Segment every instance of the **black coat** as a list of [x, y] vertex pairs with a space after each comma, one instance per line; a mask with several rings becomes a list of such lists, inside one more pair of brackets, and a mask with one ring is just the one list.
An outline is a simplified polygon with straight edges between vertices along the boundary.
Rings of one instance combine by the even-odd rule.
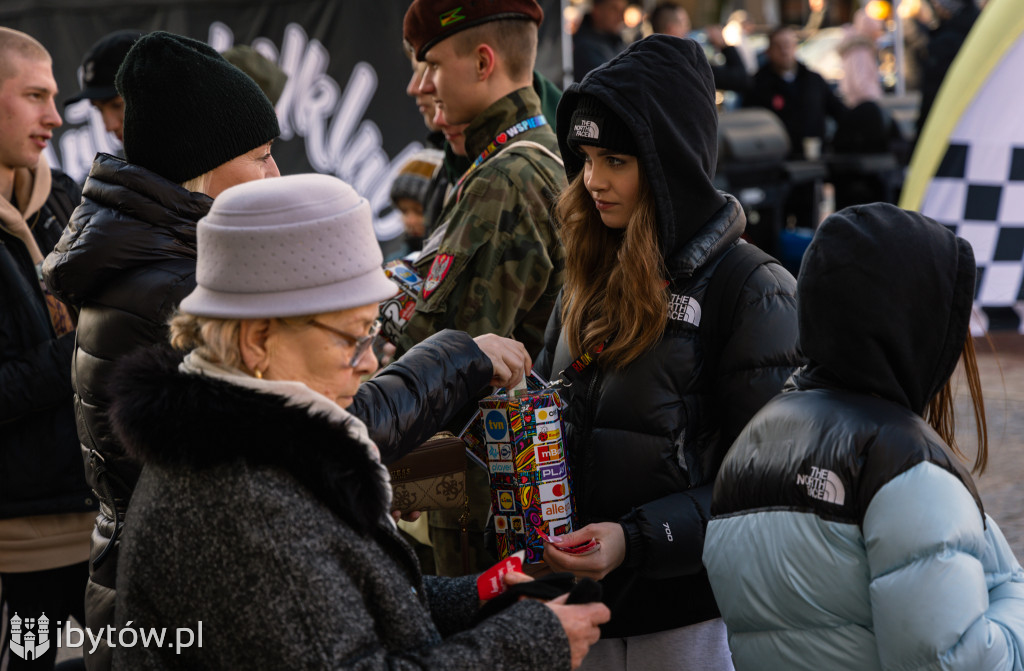
[[569, 669], [569, 643], [554, 613], [538, 601], [524, 601], [470, 629], [478, 602], [474, 578], [423, 578], [413, 551], [402, 541], [389, 517], [390, 492], [387, 471], [373, 458], [374, 446], [358, 433], [358, 423], [340, 407], [310, 407], [294, 396], [284, 397], [253, 380], [258, 389], [213, 376], [181, 373], [178, 355], [153, 349], [126, 359], [113, 385], [112, 422], [125, 446], [145, 464], [126, 523], [117, 583], [119, 623], [135, 628], [188, 627], [195, 631], [202, 620], [204, 644], [179, 651], [157, 646], [117, 647], [114, 669], [475, 669], [486, 659], [490, 669], [513, 671], [541, 668]]
[[[671, 629], [719, 616], [701, 561], [705, 524], [709, 518], [712, 485], [723, 456], [748, 419], [777, 392], [800, 360], [796, 350], [797, 323], [794, 278], [781, 266], [772, 262], [754, 271], [741, 291], [729, 339], [723, 344], [714, 379], [701, 374], [708, 367], [696, 320], [672, 313], [661, 341], [623, 369], [593, 364], [563, 393], [567, 451], [581, 524], [615, 520], [623, 525], [627, 543], [626, 561], [602, 581], [613, 620], [602, 629], [605, 637], [633, 636]], [[713, 77], [704, 55], [693, 41], [658, 34], [630, 46], [622, 55], [567, 89], [559, 109], [559, 138], [570, 177], [582, 168], [582, 159], [564, 144], [579, 94], [595, 95], [629, 126], [638, 147], [638, 157], [654, 195], [658, 236], [672, 295], [702, 306], [710, 277], [725, 251], [737, 243], [746, 222], [740, 203], [712, 187], [717, 151]], [[555, 377], [573, 361], [560, 328], [561, 303], [555, 307], [536, 368], [544, 376]], [[711, 306], [704, 306], [700, 319], [716, 318]], [[679, 95], [692, 100], [685, 110], [678, 107]]]
[[787, 82], [768, 65], [763, 66], [754, 77], [750, 91], [744, 96], [743, 103], [744, 107], [761, 107], [773, 111], [783, 122], [790, 140], [790, 158], [797, 159], [803, 158], [803, 137], [825, 138], [826, 134], [826, 118], [830, 117], [838, 123], [846, 113], [846, 108], [821, 76], [798, 62], [796, 78], [791, 82]]
[[[95, 508], [95, 502], [83, 474], [73, 413], [71, 379], [71, 361], [75, 337], [74, 331], [59, 337], [54, 332], [34, 265], [24, 243], [0, 229], [0, 519], [44, 514], [87, 511]], [[62, 173], [53, 170], [50, 194], [41, 209], [29, 219], [36, 242], [44, 255], [56, 243], [80, 194], [77, 185]]]

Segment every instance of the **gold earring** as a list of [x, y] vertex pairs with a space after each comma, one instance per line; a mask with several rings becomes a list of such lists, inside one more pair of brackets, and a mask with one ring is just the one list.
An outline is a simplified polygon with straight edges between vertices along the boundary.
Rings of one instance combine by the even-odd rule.
[[258, 368], [254, 368], [254, 376], [258, 379], [262, 379], [263, 377], [262, 373]]

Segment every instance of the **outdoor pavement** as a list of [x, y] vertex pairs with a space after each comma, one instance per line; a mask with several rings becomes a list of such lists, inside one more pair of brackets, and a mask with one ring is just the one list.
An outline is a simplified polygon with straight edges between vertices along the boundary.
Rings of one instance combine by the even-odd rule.
[[[989, 465], [983, 475], [975, 477], [985, 511], [997, 522], [1009, 541], [1019, 561], [1024, 561], [1024, 447], [1024, 335], [1002, 334], [992, 337], [995, 354], [984, 339], [975, 341], [986, 407], [986, 417], [989, 440]], [[958, 387], [958, 444], [973, 460], [975, 440], [974, 433], [975, 429], [966, 385], [961, 382]]]

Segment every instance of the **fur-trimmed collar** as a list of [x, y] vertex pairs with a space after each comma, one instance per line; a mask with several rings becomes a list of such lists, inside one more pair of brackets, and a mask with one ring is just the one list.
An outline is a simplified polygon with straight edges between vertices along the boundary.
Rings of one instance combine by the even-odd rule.
[[201, 469], [237, 460], [277, 467], [289, 472], [318, 499], [361, 534], [389, 519], [390, 489], [387, 472], [377, 459], [375, 450], [345, 418], [356, 420], [342, 411], [329, 413], [308, 403], [297, 405], [293, 395], [236, 384], [229, 376], [181, 372], [182, 355], [167, 348], [153, 348], [137, 351], [119, 364], [109, 386], [112, 402], [110, 413], [112, 428], [128, 453], [143, 464], [154, 463], [173, 468]]

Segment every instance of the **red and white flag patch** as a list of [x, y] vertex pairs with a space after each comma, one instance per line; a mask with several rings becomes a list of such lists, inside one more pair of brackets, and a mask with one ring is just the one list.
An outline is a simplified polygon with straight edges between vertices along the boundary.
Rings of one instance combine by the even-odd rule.
[[438, 254], [435, 258], [431, 266], [423, 286], [423, 298], [427, 299], [445, 278], [453, 265], [454, 256], [450, 254]]

